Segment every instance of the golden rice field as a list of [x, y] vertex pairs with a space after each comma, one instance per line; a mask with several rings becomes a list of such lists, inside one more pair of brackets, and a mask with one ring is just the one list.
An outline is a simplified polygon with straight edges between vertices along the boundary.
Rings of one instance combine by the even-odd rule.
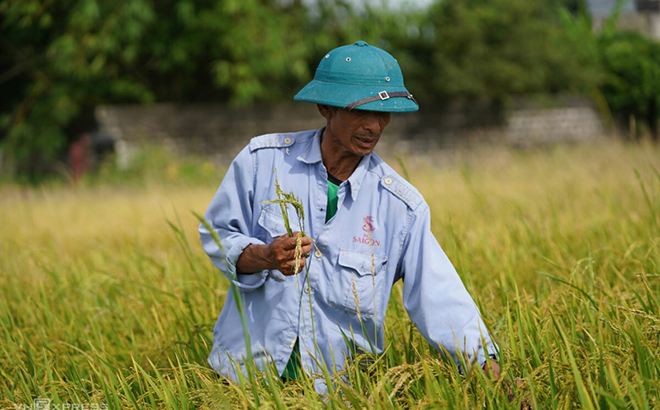
[[[223, 174], [203, 165], [218, 177], [181, 182], [176, 162], [163, 171], [163, 178], [146, 178], [139, 183], [89, 182], [78, 187], [58, 186], [31, 189], [7, 185], [0, 189], [0, 408], [41, 408], [47, 398], [52, 409], [326, 408], [439, 408], [468, 409], [519, 408], [524, 397], [537, 409], [609, 408], [660, 409], [660, 147], [609, 142], [596, 145], [566, 146], [524, 152], [495, 149], [450, 157], [404, 158], [412, 183], [418, 187], [432, 207], [433, 231], [464, 280], [501, 349], [504, 378], [493, 383], [477, 371], [464, 377], [430, 348], [408, 321], [396, 286], [388, 311], [386, 353], [375, 361], [348, 367], [345, 383], [339, 382], [327, 397], [315, 394], [310, 380], [284, 384], [274, 374], [259, 374], [254, 385], [229, 383], [218, 379], [206, 363], [214, 324], [228, 289], [226, 279], [212, 266], [197, 241], [197, 221], [190, 211], [204, 212]], [[507, 384], [516, 377], [523, 381], [511, 403], [507, 400]]]

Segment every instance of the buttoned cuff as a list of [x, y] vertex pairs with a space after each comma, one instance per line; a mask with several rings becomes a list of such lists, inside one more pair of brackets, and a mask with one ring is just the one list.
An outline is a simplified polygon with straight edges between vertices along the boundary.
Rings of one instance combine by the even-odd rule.
[[487, 359], [483, 354], [480, 354], [477, 359], [478, 362], [481, 369], [482, 368], [483, 369], [488, 359], [492, 360], [497, 361], [499, 361], [499, 359], [497, 355], [495, 354], [489, 354]]
[[[488, 353], [487, 357], [484, 350], [480, 350], [475, 359], [466, 362], [468, 372], [470, 372], [473, 367], [478, 363], [479, 368], [483, 369], [487, 359], [491, 359], [499, 362], [499, 357], [496, 351], [495, 353], [496, 346], [489, 346]], [[466, 374], [461, 363], [457, 363], [458, 369], [460, 374], [464, 375]]]
[[245, 292], [253, 291], [263, 285], [267, 278], [269, 273], [268, 269], [251, 274], [243, 274], [237, 273], [236, 275], [232, 275], [237, 272], [236, 265], [238, 259], [245, 249], [250, 245], [262, 245], [265, 243], [258, 239], [249, 237], [244, 237], [237, 241], [232, 247], [228, 249], [226, 256], [227, 277], [235, 276], [237, 278], [231, 282], [240, 289]]

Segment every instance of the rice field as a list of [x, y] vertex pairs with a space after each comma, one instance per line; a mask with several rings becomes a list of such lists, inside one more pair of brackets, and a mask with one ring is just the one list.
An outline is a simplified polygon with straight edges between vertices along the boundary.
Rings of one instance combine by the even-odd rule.
[[202, 164], [210, 178], [181, 180], [176, 162], [163, 170], [163, 178], [147, 178], [139, 183], [89, 182], [77, 187], [63, 185], [30, 189], [8, 185], [0, 188], [0, 408], [102, 409], [293, 408], [381, 408], [516, 409], [524, 398], [536, 409], [647, 409], [660, 408], [660, 146], [628, 145], [612, 141], [595, 145], [562, 146], [525, 152], [495, 149], [448, 157], [403, 158], [412, 183], [423, 193], [432, 210], [433, 231], [469, 289], [501, 349], [503, 377], [495, 383], [476, 371], [464, 377], [429, 346], [409, 322], [401, 302], [400, 283], [395, 287], [388, 310], [385, 355], [357, 360], [325, 397], [315, 393], [310, 379], [283, 384], [274, 373], [257, 374], [253, 383], [232, 383], [218, 378], [205, 362], [212, 345], [212, 329], [228, 290], [227, 281], [212, 265], [198, 244], [196, 212], [203, 214], [221, 179], [223, 172]]

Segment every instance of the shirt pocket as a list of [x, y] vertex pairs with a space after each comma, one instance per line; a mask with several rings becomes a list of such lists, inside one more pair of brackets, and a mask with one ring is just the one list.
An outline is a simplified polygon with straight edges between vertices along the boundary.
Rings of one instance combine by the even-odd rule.
[[386, 265], [387, 257], [383, 255], [361, 252], [342, 248], [339, 253], [338, 262], [331, 278], [326, 297], [329, 304], [355, 314], [359, 312], [361, 316], [372, 317], [379, 312], [382, 299], [381, 291], [383, 282], [380, 273]]
[[[280, 204], [264, 204], [257, 223], [271, 236], [271, 239], [281, 236], [288, 233], [285, 224], [282, 214]], [[292, 232], [300, 231], [300, 228], [298, 220], [294, 210], [289, 209], [288, 218]]]

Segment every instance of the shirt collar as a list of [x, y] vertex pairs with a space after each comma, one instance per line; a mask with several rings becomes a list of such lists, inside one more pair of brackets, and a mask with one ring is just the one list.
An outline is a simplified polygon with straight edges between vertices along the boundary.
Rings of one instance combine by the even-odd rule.
[[[296, 158], [299, 160], [308, 164], [315, 164], [322, 161], [321, 148], [321, 136], [326, 127], [324, 127], [316, 131], [315, 135], [311, 138], [303, 152]], [[354, 171], [347, 181], [349, 184], [353, 201], [357, 201], [357, 196], [361, 185], [365, 177], [369, 165], [371, 154], [368, 155], [363, 157]]]
[[316, 133], [310, 139], [302, 153], [297, 157], [298, 160], [308, 164], [314, 164], [322, 161], [321, 151], [321, 147], [320, 143], [322, 134], [326, 127], [323, 127], [316, 131]]
[[357, 167], [347, 181], [349, 182], [353, 201], [356, 201], [359, 190], [367, 172], [370, 161], [371, 153], [361, 159]]

